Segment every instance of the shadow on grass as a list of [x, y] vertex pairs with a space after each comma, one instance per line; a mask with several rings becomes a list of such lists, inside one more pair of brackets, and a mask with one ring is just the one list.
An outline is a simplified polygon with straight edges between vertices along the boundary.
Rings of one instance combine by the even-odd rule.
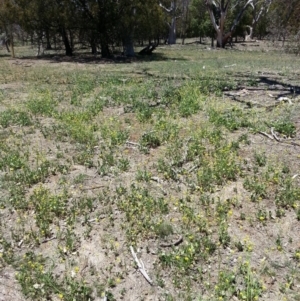
[[277, 91], [281, 93], [276, 96], [279, 97], [285, 97], [295, 95], [300, 95], [300, 85], [296, 85], [292, 83], [287, 83], [277, 77], [275, 79], [276, 74], [270, 74], [270, 76], [263, 76], [261, 75], [255, 76], [252, 74], [241, 72], [232, 72], [229, 77], [239, 84], [237, 86], [237, 90], [244, 89], [244, 88], [252, 90], [262, 90]]
[[11, 57], [11, 54], [9, 53], [1, 53], [0, 56], [0, 58], [3, 58], [8, 57], [6, 58]]
[[288, 84], [281, 81], [277, 79], [271, 78], [264, 76], [259, 76], [258, 78], [258, 82], [267, 85], [270, 89], [279, 90], [283, 92], [277, 97], [282, 97], [293, 94], [296, 95], [300, 95], [300, 86], [298, 85]]
[[159, 52], [157, 52], [150, 55], [141, 55], [137, 54], [133, 57], [127, 57], [123, 55], [114, 55], [110, 58], [101, 58], [100, 55], [93, 55], [89, 53], [77, 53], [72, 56], [68, 56], [61, 54], [52, 54], [40, 56], [39, 57], [33, 56], [24, 56], [15, 59], [22, 60], [33, 60], [31, 61], [40, 60], [48, 61], [51, 63], [57, 63], [72, 62], [86, 64], [126, 64], [142, 62], [161, 61], [171, 61], [175, 60], [182, 61], [187, 59], [174, 57], [171, 58]]

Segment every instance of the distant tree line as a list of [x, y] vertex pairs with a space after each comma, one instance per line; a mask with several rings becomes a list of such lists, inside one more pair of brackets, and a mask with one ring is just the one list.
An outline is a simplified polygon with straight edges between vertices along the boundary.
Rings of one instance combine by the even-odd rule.
[[71, 56], [77, 46], [89, 48], [92, 54], [101, 53], [101, 57], [110, 57], [116, 48], [121, 49], [126, 56], [134, 56], [134, 45], [143, 45], [164, 43], [175, 44], [179, 37], [184, 44], [185, 39], [191, 37], [199, 37], [199, 44], [206, 38], [210, 38], [213, 44], [215, 39], [217, 47], [225, 47], [229, 41], [236, 41], [239, 37], [246, 40], [261, 39], [267, 37], [276, 40], [281, 39], [283, 44], [288, 39], [300, 39], [300, 0], [173, 0], [149, 0], [145, 1], [139, 0], [0, 0], [0, 34], [4, 34], [12, 46], [14, 40], [23, 43], [31, 43], [39, 48], [54, 49], [62, 46], [66, 55]]

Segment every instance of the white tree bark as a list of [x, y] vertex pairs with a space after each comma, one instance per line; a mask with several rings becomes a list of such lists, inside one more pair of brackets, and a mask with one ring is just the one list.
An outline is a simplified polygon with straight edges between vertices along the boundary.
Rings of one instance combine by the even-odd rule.
[[170, 7], [169, 9], [162, 5], [162, 3], [160, 3], [160, 7], [162, 7], [170, 16], [171, 14], [171, 23], [167, 25], [169, 25], [169, 26], [168, 44], [176, 44], [176, 11], [177, 7], [176, 5], [176, 1], [171, 1]]
[[[243, 1], [245, 3], [237, 15], [230, 29], [227, 33], [225, 33], [225, 29], [224, 27], [228, 10], [231, 3], [231, 0], [223, 1], [225, 0], [218, 0], [220, 1], [214, 0], [204, 0], [209, 12], [210, 18], [213, 26], [216, 31], [217, 37], [217, 46], [220, 47], [225, 47], [225, 46], [227, 42], [231, 37], [242, 16], [248, 5], [252, 5], [253, 0], [240, 0], [239, 2]], [[219, 12], [220, 14], [220, 18], [217, 23], [217, 21], [215, 18], [213, 10], [214, 6]]]
[[[263, 14], [263, 13], [267, 13], [271, 4], [272, 4], [273, 0], [263, 0], [265, 1], [260, 0], [256, 0], [252, 2], [253, 8], [253, 18], [251, 26], [250, 25], [246, 26], [250, 29], [250, 34], [245, 37], [246, 41], [248, 39], [252, 40], [254, 31], [257, 24]], [[260, 9], [259, 7], [260, 4]]]

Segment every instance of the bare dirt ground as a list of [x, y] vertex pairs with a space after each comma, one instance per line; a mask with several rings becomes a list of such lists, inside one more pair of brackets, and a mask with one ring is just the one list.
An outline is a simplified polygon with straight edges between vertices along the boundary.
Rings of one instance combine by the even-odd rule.
[[[278, 208], [274, 202], [277, 186], [269, 179], [268, 194], [261, 201], [251, 202], [251, 192], [245, 188], [243, 176], [216, 187], [209, 197], [225, 205], [230, 200], [230, 209], [228, 215], [228, 233], [232, 241], [226, 246], [218, 246], [216, 252], [205, 261], [195, 261], [191, 266], [188, 274], [162, 265], [160, 258], [169, 252], [176, 252], [185, 246], [193, 246], [191, 236], [203, 236], [198, 230], [184, 230], [184, 218], [178, 201], [190, 194], [190, 187], [183, 174], [176, 180], [169, 179], [158, 173], [155, 165], [168, 148], [167, 144], [150, 150], [146, 155], [137, 148], [142, 134], [150, 124], [137, 124], [134, 113], [126, 113], [126, 106], [107, 107], [97, 116], [99, 124], [112, 120], [111, 124], [118, 121], [122, 128], [131, 120], [127, 142], [118, 147], [117, 158], [124, 158], [128, 160], [130, 168], [120, 173], [114, 165], [107, 174], [99, 174], [97, 164], [108, 141], [100, 138], [90, 159], [91, 166], [75, 162], [79, 146], [68, 139], [56, 140], [54, 131], [50, 130], [48, 136], [39, 129], [50, 128], [58, 123], [53, 117], [37, 117], [34, 121], [39, 123], [39, 128], [12, 126], [1, 130], [0, 135], [6, 138], [7, 146], [19, 145], [20, 150], [24, 146], [29, 154], [43, 153], [43, 160], [55, 161], [57, 165], [69, 165], [68, 171], [53, 171], [42, 181], [29, 187], [26, 192], [26, 199], [41, 185], [57, 195], [68, 189], [68, 207], [72, 202], [93, 199], [92, 207], [77, 216], [76, 221], [70, 229], [66, 218], [60, 220], [55, 218], [51, 226], [52, 237], [41, 239], [37, 244], [25, 237], [31, 231], [38, 231], [34, 217], [36, 213], [31, 207], [21, 216], [26, 235], [20, 238], [12, 237], [22, 228], [16, 223], [20, 218], [20, 212], [7, 206], [1, 209], [2, 240], [10, 241], [15, 254], [21, 257], [31, 249], [37, 254], [42, 254], [53, 261], [52, 273], [56, 279], [63, 281], [67, 277], [78, 282], [83, 281], [93, 288], [92, 300], [223, 300], [213, 293], [220, 278], [219, 272], [225, 270], [233, 271], [243, 262], [250, 261], [249, 278], [257, 274], [263, 283], [264, 289], [258, 299], [243, 299], [241, 295], [224, 296], [224, 300], [298, 300], [300, 288], [299, 261], [295, 260], [295, 252], [300, 249], [300, 223], [294, 208], [287, 208], [281, 216], [277, 216]], [[249, 144], [245, 143], [238, 151], [242, 168], [245, 174], [255, 172], [254, 152], [266, 154], [268, 163], [279, 168], [287, 165], [295, 186], [300, 187], [300, 159], [299, 82], [297, 78], [274, 72], [261, 71], [251, 82], [251, 73], [247, 84], [242, 84], [236, 89], [224, 89], [221, 100], [224, 104], [239, 105], [245, 111], [254, 109], [258, 117], [263, 112], [276, 116], [286, 109], [291, 111], [290, 116], [296, 130], [292, 138], [273, 131], [271, 127], [255, 132], [239, 129], [225, 137], [232, 140], [247, 133]], [[129, 246], [126, 230], [130, 228], [125, 211], [120, 208], [121, 197], [116, 194], [117, 188], [122, 186], [130, 191], [132, 185], [137, 184], [136, 173], [144, 168], [151, 172], [150, 180], [140, 185], [146, 188], [154, 198], [165, 198], [168, 202], [170, 213], [157, 217], [172, 225], [173, 233], [163, 238], [155, 236], [152, 231], [136, 241], [135, 249], [153, 282], [149, 284], [136, 267]], [[21, 291], [21, 287], [14, 277], [19, 268], [0, 260], [0, 301], [26, 300]], [[85, 58], [66, 59], [62, 57], [49, 60], [15, 59], [8, 62], [21, 70], [49, 65], [53, 68], [85, 68]], [[0, 83], [0, 89], [7, 94], [1, 101], [0, 112], [22, 104], [30, 93], [24, 82]], [[218, 232], [215, 220], [217, 202], [212, 203], [211, 213], [205, 216], [200, 200], [201, 192], [196, 192], [191, 195], [191, 208], [205, 219], [209, 228], [208, 233], [213, 241], [218, 241]], [[207, 112], [203, 111], [189, 118], [177, 118], [183, 133], [201, 125], [207, 117]], [[232, 51], [256, 51], [260, 43], [240, 43]], [[241, 81], [249, 75], [244, 72], [238, 73], [237, 62], [225, 67]], [[53, 289], [52, 293], [33, 300], [65, 300]], [[72, 249], [66, 248], [67, 232], [72, 231]], [[258, 211], [266, 213], [265, 222], [257, 222]], [[236, 278], [235, 285], [245, 291], [245, 282]], [[7, 198], [8, 192], [3, 188], [0, 192], [0, 198]], [[29, 159], [32, 166], [38, 158], [35, 154]], [[62, 112], [66, 106], [63, 102], [57, 105]], [[240, 241], [243, 245], [241, 252], [236, 246]], [[63, 85], [66, 79], [61, 78], [56, 80]], [[78, 296], [72, 300], [88, 300]], [[7, 250], [0, 246], [0, 254]], [[44, 290], [38, 284], [35, 290]], [[105, 64], [118, 64], [108, 60]], [[4, 176], [8, 172], [3, 170], [0, 175]], [[191, 170], [193, 166], [186, 165], [186, 169]], [[89, 64], [99, 63], [90, 59]], [[95, 68], [102, 69], [98, 64]]]

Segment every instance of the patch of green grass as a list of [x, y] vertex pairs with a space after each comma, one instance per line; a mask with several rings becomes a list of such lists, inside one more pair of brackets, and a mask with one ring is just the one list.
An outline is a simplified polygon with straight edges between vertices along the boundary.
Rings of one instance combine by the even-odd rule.
[[24, 126], [28, 126], [32, 125], [32, 121], [30, 116], [27, 112], [15, 110], [16, 109], [9, 109], [0, 113], [0, 125], [4, 128], [6, 128], [13, 125]]
[[92, 290], [82, 281], [77, 281], [70, 276], [63, 279], [63, 281], [59, 281], [52, 271], [51, 266], [49, 267], [46, 259], [31, 252], [27, 252], [23, 257], [20, 263], [16, 278], [22, 287], [22, 291], [25, 296], [36, 300], [46, 298], [57, 298], [69, 301], [76, 299], [86, 301], [91, 300], [91, 296]]
[[249, 116], [241, 109], [233, 107], [234, 108], [223, 111], [220, 111], [213, 108], [210, 109], [209, 114], [210, 121], [218, 126], [223, 126], [229, 130], [234, 131], [240, 128], [247, 127], [251, 127], [251, 123], [249, 119]]
[[[165, 199], [161, 198], [157, 198], [152, 196], [147, 189], [144, 189], [134, 185], [132, 185], [129, 193], [120, 195], [120, 200], [118, 201], [118, 205], [119, 209], [125, 213], [126, 219], [126, 233], [129, 241], [136, 243], [141, 239], [151, 234], [155, 233], [155, 220], [160, 219], [169, 212], [168, 204]], [[155, 216], [155, 219], [152, 218]]]
[[43, 187], [44, 186], [40, 186], [35, 189], [30, 197], [28, 204], [27, 203], [28, 209], [34, 210], [35, 214], [36, 223], [42, 236], [46, 237], [50, 237], [52, 235], [50, 225], [55, 222], [55, 219], [60, 219], [66, 216], [67, 212], [66, 210], [67, 200], [67, 196], [63, 194], [61, 195], [52, 195], [49, 190]]
[[48, 91], [40, 91], [36, 93], [32, 93], [30, 96], [29, 100], [27, 100], [26, 105], [29, 110], [33, 115], [37, 116], [37, 115], [50, 117], [56, 114], [56, 109], [57, 103], [51, 92], [52, 91], [46, 90]]
[[299, 187], [297, 187], [289, 177], [288, 177], [282, 180], [282, 182], [278, 188], [275, 198], [276, 206], [279, 208], [288, 209], [293, 208], [295, 209], [299, 207], [300, 201], [300, 191]]
[[272, 123], [272, 125], [276, 131], [283, 135], [287, 136], [288, 137], [294, 137], [296, 133], [296, 127], [294, 123], [287, 119], [283, 120], [279, 120], [275, 122]]

